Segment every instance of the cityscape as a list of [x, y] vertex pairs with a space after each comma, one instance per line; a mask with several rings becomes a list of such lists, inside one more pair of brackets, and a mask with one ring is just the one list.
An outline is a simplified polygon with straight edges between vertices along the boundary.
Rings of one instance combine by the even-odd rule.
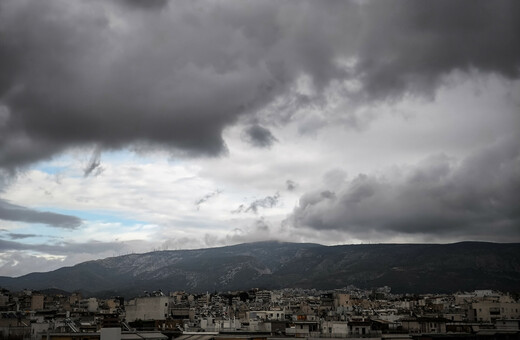
[[211, 292], [196, 295], [184, 291], [164, 292], [160, 291], [146, 292], [139, 296], [128, 299], [121, 297], [106, 298], [85, 297], [80, 293], [23, 290], [19, 292], [11, 292], [5, 289], [0, 292], [0, 336], [4, 339], [176, 339], [180, 340], [259, 339], [289, 339], [293, 338], [318, 339], [517, 339], [520, 335], [520, 304], [518, 295], [490, 290], [479, 290], [449, 294], [393, 294], [390, 287], [381, 287], [368, 290], [351, 286], [333, 290], [299, 289], [264, 290], [256, 288], [245, 291]]

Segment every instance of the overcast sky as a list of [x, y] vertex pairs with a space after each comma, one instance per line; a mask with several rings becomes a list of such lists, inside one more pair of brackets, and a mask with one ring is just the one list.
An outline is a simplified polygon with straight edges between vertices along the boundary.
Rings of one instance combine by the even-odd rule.
[[0, 0], [0, 275], [16, 276], [35, 271], [46, 271], [88, 260], [134, 252], [210, 247], [265, 240], [335, 244], [394, 242], [520, 241], [520, 1], [506, 1], [414, 1], [334, 1], [76, 0]]

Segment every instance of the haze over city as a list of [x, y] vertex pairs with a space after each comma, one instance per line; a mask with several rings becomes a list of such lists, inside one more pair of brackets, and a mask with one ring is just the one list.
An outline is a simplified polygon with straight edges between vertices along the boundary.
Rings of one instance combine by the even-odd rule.
[[326, 245], [368, 243], [446, 243], [464, 241], [520, 242], [520, 1], [269, 1], [1, 0], [0, 11], [0, 276], [17, 276], [36, 271], [47, 271], [93, 259], [155, 250], [204, 248], [267, 240], [317, 243]]

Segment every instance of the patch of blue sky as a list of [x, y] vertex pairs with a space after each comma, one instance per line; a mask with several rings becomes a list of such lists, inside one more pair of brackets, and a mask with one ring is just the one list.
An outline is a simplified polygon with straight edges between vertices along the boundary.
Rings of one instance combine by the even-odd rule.
[[39, 165], [35, 167], [36, 170], [52, 175], [54, 175], [63, 172], [66, 168], [67, 167], [61, 166], [49, 165], [45, 164], [43, 165]]
[[73, 157], [69, 153], [65, 153], [53, 157], [52, 159], [38, 162], [32, 168], [52, 175], [63, 172], [69, 168], [75, 161]]
[[[79, 155], [77, 149], [73, 152], [66, 152], [55, 157], [50, 160], [39, 162], [32, 168], [51, 175], [62, 173], [71, 168], [77, 167], [78, 163], [87, 163], [92, 155], [92, 150], [86, 149], [82, 149], [84, 154]], [[105, 163], [118, 164], [124, 163], [141, 164], [147, 164], [156, 162], [159, 159], [164, 160], [164, 155], [151, 153], [149, 154], [143, 154], [135, 152], [130, 149], [122, 149], [118, 150], [103, 150], [100, 157], [101, 164]], [[167, 160], [171, 164], [179, 164], [183, 162], [179, 160], [171, 158]], [[76, 176], [80, 176], [79, 172]], [[78, 159], [84, 159], [81, 161]]]
[[120, 163], [132, 162], [133, 163], [147, 163], [145, 157], [139, 156], [135, 152], [125, 149], [120, 150], [110, 150], [101, 152], [101, 162]]
[[101, 156], [101, 164], [103, 161], [113, 163], [125, 163], [130, 162], [133, 164], [144, 164], [155, 163], [158, 161], [164, 161], [166, 156], [168, 163], [177, 165], [182, 163], [181, 159], [168, 156], [167, 152], [159, 147], [155, 151], [149, 150], [145, 153], [138, 152], [134, 151], [130, 148], [117, 150], [106, 150], [102, 151]]

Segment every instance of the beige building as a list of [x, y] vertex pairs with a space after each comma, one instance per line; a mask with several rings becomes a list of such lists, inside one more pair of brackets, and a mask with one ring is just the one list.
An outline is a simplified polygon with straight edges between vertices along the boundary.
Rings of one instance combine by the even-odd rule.
[[347, 337], [349, 330], [348, 323], [345, 321], [322, 321], [321, 327], [321, 331], [324, 336], [327, 337]]
[[446, 333], [446, 319], [442, 318], [436, 318], [418, 317], [420, 318], [405, 319], [401, 320], [402, 328], [406, 331], [411, 334], [437, 334]]
[[334, 307], [346, 307], [351, 305], [350, 300], [350, 294], [342, 293], [338, 293], [334, 294]]
[[138, 320], [164, 320], [168, 317], [169, 313], [169, 297], [165, 296], [156, 296], [152, 297], [140, 297], [129, 301], [125, 306], [126, 316], [125, 318], [127, 322], [132, 322]]
[[472, 303], [471, 308], [469, 311], [468, 316], [471, 321], [484, 322], [493, 322], [499, 319], [520, 319], [520, 303], [512, 303], [493, 301], [480, 301], [482, 302]]
[[44, 309], [44, 302], [45, 296], [42, 294], [35, 294], [31, 295], [31, 310], [40, 310]]

